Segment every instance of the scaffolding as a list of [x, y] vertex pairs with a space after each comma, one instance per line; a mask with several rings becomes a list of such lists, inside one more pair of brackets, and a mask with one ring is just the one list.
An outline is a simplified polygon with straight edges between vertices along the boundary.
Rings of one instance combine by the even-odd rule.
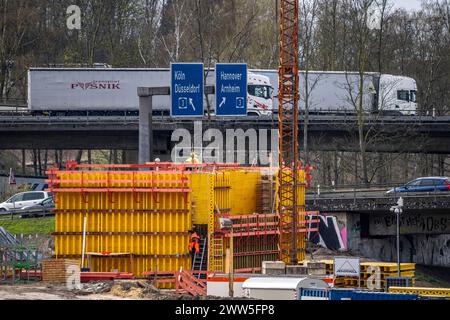
[[[212, 238], [212, 247], [210, 271], [223, 272], [227, 269], [225, 261], [228, 259], [224, 253], [231, 243], [230, 238], [233, 235], [233, 264], [235, 272], [246, 273], [257, 273], [261, 272], [262, 261], [274, 261], [278, 259], [279, 255], [279, 242], [280, 232], [279, 228], [280, 218], [280, 214], [254, 214], [237, 216], [227, 215], [221, 215], [222, 218], [230, 219], [233, 223], [232, 230], [226, 232], [222, 232], [217, 230]], [[305, 234], [309, 233], [318, 232], [319, 212], [300, 212], [298, 222], [304, 226], [297, 231]]]
[[39, 281], [41, 280], [41, 268], [40, 261], [42, 256], [37, 249], [21, 244], [0, 245], [0, 283], [8, 283], [13, 284], [26, 282]]

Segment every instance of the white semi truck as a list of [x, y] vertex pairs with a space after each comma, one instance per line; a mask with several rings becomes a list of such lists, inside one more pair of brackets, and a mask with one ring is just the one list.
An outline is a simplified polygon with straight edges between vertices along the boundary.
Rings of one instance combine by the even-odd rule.
[[[338, 72], [310, 71], [307, 76], [306, 71], [301, 71], [299, 78], [300, 94], [299, 109], [304, 112], [307, 99], [309, 112], [317, 114], [323, 113], [328, 114], [332, 113], [336, 114], [355, 113], [359, 105], [360, 74], [356, 72]], [[415, 80], [409, 77], [375, 73], [364, 73], [363, 80], [363, 108], [366, 113], [381, 113], [387, 115], [413, 115], [417, 114], [417, 85]], [[269, 77], [270, 81], [274, 87], [274, 111], [277, 112], [278, 108], [278, 70], [253, 70], [253, 72]]]
[[[97, 68], [88, 69], [80, 68], [32, 68], [29, 70], [28, 107], [33, 114], [78, 115], [88, 112], [92, 115], [113, 115], [127, 113], [138, 114], [139, 104], [136, 87], [170, 87], [170, 69], [133, 69]], [[306, 72], [300, 72], [300, 98], [299, 105], [300, 111], [304, 111], [307, 99], [310, 113], [339, 114], [355, 113], [359, 102], [359, 74], [354, 72], [336, 72], [310, 71], [308, 75], [308, 86], [306, 86]], [[363, 81], [363, 108], [366, 113], [378, 113], [394, 115], [415, 115], [417, 111], [417, 84], [413, 78], [375, 73], [365, 73]], [[247, 111], [249, 116], [269, 116], [278, 111], [278, 72], [274, 70], [249, 70], [248, 79], [248, 100]], [[154, 113], [170, 115], [170, 96], [156, 96], [153, 102]], [[214, 85], [215, 75], [214, 70], [208, 70], [206, 76], [206, 85]], [[204, 101], [206, 111], [208, 103], [213, 114], [215, 107], [215, 95], [208, 95], [208, 102]]]
[[[170, 69], [122, 69], [106, 68], [102, 69], [58, 68], [30, 68], [28, 78], [28, 105], [31, 112], [35, 114], [51, 113], [57, 115], [75, 115], [82, 114], [88, 111], [94, 115], [113, 115], [125, 112], [137, 113], [139, 109], [139, 100], [137, 94], [137, 87], [170, 87]], [[248, 95], [247, 114], [253, 116], [270, 116], [273, 110], [272, 87], [268, 77], [250, 72], [248, 72]], [[153, 108], [156, 113], [170, 114], [171, 101], [169, 96], [155, 96], [153, 100]], [[206, 85], [214, 85], [215, 79], [215, 73], [213, 69], [206, 72]], [[215, 95], [208, 95], [210, 110], [215, 111]], [[206, 96], [204, 100], [205, 112], [207, 108]]]

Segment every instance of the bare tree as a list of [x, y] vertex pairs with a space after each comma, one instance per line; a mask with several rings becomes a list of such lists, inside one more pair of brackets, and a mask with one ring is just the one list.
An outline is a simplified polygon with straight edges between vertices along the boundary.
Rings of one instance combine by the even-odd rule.
[[304, 70], [304, 90], [301, 90], [304, 102], [304, 117], [303, 126], [304, 124], [303, 137], [304, 141], [303, 148], [305, 164], [309, 164], [308, 135], [310, 103], [310, 95], [319, 80], [319, 76], [315, 78], [310, 87], [310, 79], [309, 74], [311, 65], [314, 65], [312, 61], [317, 47], [315, 38], [316, 34], [317, 21], [316, 21], [318, 10], [318, 0], [312, 0], [310, 1], [303, 1], [300, 10], [301, 19], [302, 23], [300, 29], [301, 42], [300, 55], [301, 59], [300, 63]]

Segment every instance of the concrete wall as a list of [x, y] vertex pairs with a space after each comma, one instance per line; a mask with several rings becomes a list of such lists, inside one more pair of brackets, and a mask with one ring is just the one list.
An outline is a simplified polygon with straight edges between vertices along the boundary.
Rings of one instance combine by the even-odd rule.
[[[337, 231], [345, 247], [342, 251], [351, 251], [362, 256], [382, 261], [390, 261], [395, 262], [397, 258], [396, 247], [396, 237], [392, 233], [391, 227], [387, 226], [383, 235], [383, 229], [378, 224], [376, 228], [372, 225], [372, 230], [376, 230], [376, 237], [370, 234], [371, 227], [370, 222], [375, 219], [379, 222], [384, 220], [382, 215], [372, 219], [361, 218], [361, 214], [353, 213], [334, 213], [326, 216], [326, 220], [335, 222], [336, 227], [331, 227], [329, 222], [327, 227], [320, 229], [320, 239], [328, 239], [332, 237], [336, 237]], [[440, 226], [441, 229], [448, 224], [448, 219], [445, 214], [440, 215], [423, 213], [423, 215], [413, 216], [404, 221], [404, 230], [408, 233], [413, 234], [401, 235], [400, 239], [401, 257], [402, 262], [412, 262], [431, 266], [450, 267], [450, 233], [438, 234], [423, 234], [424, 220], [426, 228], [426, 220], [434, 221], [433, 225]], [[330, 247], [328, 241], [320, 241], [319, 244], [333, 250], [337, 250]]]
[[[347, 231], [346, 227], [347, 223], [347, 218], [346, 214], [336, 214], [332, 215], [323, 215], [319, 216], [320, 220], [319, 226], [319, 233], [315, 232], [309, 232], [308, 237], [309, 241], [326, 248], [331, 250], [342, 251], [346, 250], [347, 246]], [[316, 223], [312, 224], [312, 228], [316, 228]], [[315, 217], [313, 216], [310, 218], [315, 219]]]
[[[401, 215], [400, 224], [400, 234], [450, 234], [450, 214], [428, 213], [406, 213]], [[382, 215], [371, 215], [369, 219], [369, 232], [371, 236], [396, 235], [396, 215], [392, 214], [386, 214]]]
[[[450, 267], [450, 234], [444, 235], [415, 235], [401, 236], [400, 240], [401, 256], [401, 262], [412, 262], [425, 265], [445, 267]], [[388, 237], [390, 238], [374, 239], [361, 239], [359, 249], [362, 255], [376, 259], [387, 261], [396, 261], [396, 237]]]

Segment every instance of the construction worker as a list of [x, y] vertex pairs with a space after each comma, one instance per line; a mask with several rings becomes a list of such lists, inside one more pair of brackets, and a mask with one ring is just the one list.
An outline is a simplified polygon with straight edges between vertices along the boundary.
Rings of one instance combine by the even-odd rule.
[[200, 161], [198, 157], [198, 154], [194, 152], [193, 151], [190, 155], [190, 156], [185, 162], [189, 164], [200, 164]]
[[193, 265], [194, 260], [196, 253], [197, 255], [200, 251], [199, 242], [200, 238], [196, 231], [194, 230], [190, 230], [189, 232], [191, 235], [188, 248], [189, 252], [191, 256], [191, 264]]

